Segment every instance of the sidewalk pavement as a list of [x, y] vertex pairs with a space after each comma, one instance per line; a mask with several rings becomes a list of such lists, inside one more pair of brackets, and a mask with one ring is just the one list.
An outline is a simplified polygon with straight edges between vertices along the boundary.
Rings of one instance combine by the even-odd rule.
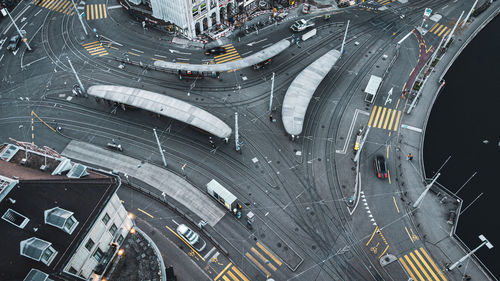
[[185, 180], [169, 171], [148, 163], [144, 163], [134, 158], [127, 156], [87, 143], [73, 140], [66, 147], [62, 154], [66, 157], [97, 166], [102, 167], [110, 168], [129, 175], [130, 177], [135, 178], [157, 189], [178, 202], [204, 220], [212, 227], [227, 213], [212, 200], [208, 196]]

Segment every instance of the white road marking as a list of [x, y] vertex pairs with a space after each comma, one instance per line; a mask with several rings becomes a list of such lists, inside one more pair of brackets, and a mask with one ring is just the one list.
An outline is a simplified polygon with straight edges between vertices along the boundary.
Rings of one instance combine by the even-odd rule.
[[205, 255], [203, 258], [205, 260], [209, 259], [207, 258], [217, 249], [214, 247], [206, 254]]
[[134, 52], [145, 53], [143, 51], [135, 49], [132, 48], [131, 50], [136, 51]]
[[162, 55], [154, 54], [154, 56], [163, 58], [167, 58], [167, 57]]
[[181, 60], [188, 61], [191, 59], [185, 58], [176, 58], [176, 60]]
[[254, 51], [249, 51], [240, 55], [241, 57], [242, 55], [242, 57], [249, 54], [253, 52]]
[[108, 10], [113, 9], [121, 8], [123, 6], [119, 5], [115, 5], [113, 6], [108, 6], [107, 10], [108, 8]]
[[364, 111], [357, 109], [355, 111], [354, 117], [351, 122], [350, 128], [347, 136], [345, 140], [344, 146], [342, 150], [336, 150], [336, 153], [342, 154], [346, 154], [347, 150], [347, 147], [350, 141], [351, 136], [354, 129], [355, 124], [358, 116], [360, 113], [365, 115], [369, 116], [369, 112]]
[[42, 9], [38, 11], [34, 16], [36, 16], [43, 11]]
[[443, 10], [449, 6], [447, 5], [445, 5], [445, 6], [441, 8]]
[[267, 44], [261, 47], [264, 48], [265, 48], [272, 45], [274, 43], [271, 43]]
[[0, 62], [1, 62], [4, 56], [4, 54], [2, 54], [2, 56], [0, 58]]
[[180, 224], [176, 222], [176, 221], [172, 219], [172, 223], [173, 222], [177, 225], [178, 225]]
[[267, 40], [267, 38], [266, 38], [256, 41], [245, 44], [248, 46], [252, 46], [259, 43]]
[[402, 123], [401, 128], [403, 128], [417, 132], [421, 133], [423, 130], [419, 128], [404, 124], [403, 125]]

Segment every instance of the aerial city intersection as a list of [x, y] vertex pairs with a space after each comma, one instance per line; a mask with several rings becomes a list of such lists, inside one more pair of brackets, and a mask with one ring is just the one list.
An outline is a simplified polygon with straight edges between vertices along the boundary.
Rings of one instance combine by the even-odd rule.
[[498, 280], [488, 269], [494, 262], [483, 263], [474, 253], [494, 247], [479, 230], [477, 244], [465, 245], [455, 233], [463, 201], [438, 183], [439, 171], [429, 176], [424, 173], [422, 151], [425, 128], [434, 100], [446, 82], [442, 77], [464, 47], [500, 10], [497, 1], [331, 0], [302, 1], [256, 0], [7, 0], [0, 3], [0, 213], [1, 243], [0, 280], [214, 280], [234, 281], [285, 280]]

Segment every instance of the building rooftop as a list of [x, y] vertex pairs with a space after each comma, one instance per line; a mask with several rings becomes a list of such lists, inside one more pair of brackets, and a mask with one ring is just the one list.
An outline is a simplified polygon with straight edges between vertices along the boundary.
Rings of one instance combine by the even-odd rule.
[[[119, 186], [118, 178], [86, 168], [88, 175], [78, 178], [70, 178], [65, 175], [51, 175], [52, 170], [57, 167], [63, 158], [59, 159], [51, 158], [53, 169], [41, 171], [38, 164], [45, 161], [43, 155], [32, 153], [28, 161], [29, 165], [23, 165], [22, 159], [26, 153], [22, 147], [9, 161], [0, 160], [0, 174], [5, 181], [10, 177], [16, 185], [11, 189], [3, 189], [0, 195], [0, 249], [2, 249], [2, 259], [0, 259], [0, 280], [24, 280], [33, 268], [49, 275], [48, 279], [61, 280], [61, 273], [66, 281], [76, 279], [61, 272], [63, 268], [82, 241], [88, 231]], [[8, 146], [0, 145], [0, 154]], [[31, 275], [44, 275], [33, 271]]]

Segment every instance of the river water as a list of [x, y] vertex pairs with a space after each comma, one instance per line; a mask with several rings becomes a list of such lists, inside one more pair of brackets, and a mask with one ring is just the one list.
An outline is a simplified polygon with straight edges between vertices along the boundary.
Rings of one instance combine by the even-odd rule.
[[464, 183], [477, 171], [477, 174], [462, 189], [458, 194], [464, 201], [457, 231], [458, 236], [472, 249], [481, 243], [477, 235], [484, 234], [495, 247], [489, 250], [484, 246], [476, 253], [498, 279], [500, 275], [500, 205], [496, 205], [500, 198], [500, 36], [500, 17], [497, 17], [484, 28], [459, 56], [445, 77], [446, 83], [433, 107], [426, 130], [424, 149], [424, 158], [427, 177], [432, 177], [439, 168], [451, 154], [451, 158], [441, 171], [441, 175], [438, 181], [453, 192], [457, 192]]

